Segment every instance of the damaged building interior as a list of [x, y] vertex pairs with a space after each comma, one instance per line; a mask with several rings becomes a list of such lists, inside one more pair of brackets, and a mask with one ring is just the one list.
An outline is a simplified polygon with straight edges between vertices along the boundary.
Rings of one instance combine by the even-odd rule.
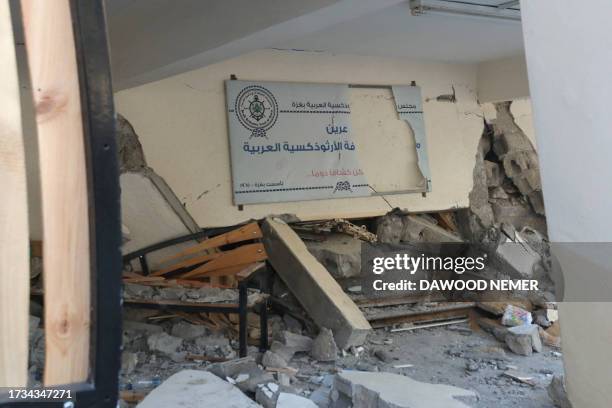
[[360, 408], [609, 408], [612, 373], [611, 271], [609, 265], [612, 198], [601, 184], [612, 174], [608, 157], [610, 116], [605, 110], [610, 56], [598, 49], [612, 40], [605, 17], [612, 9], [604, 0], [594, 0], [600, 10], [576, 8], [571, 1], [445, 0], [31, 0], [0, 0], [0, 99], [0, 185], [6, 188], [0, 206], [0, 406], [163, 408], [169, 407]]

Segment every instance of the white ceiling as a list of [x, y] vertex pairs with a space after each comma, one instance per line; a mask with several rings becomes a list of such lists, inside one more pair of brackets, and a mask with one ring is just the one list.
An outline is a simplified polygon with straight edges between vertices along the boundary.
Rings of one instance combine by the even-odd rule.
[[[402, 57], [434, 61], [473, 63], [523, 54], [523, 45], [520, 21], [511, 21], [451, 14], [438, 14], [428, 11], [415, 17], [407, 0], [142, 0], [105, 0], [108, 14], [108, 25], [115, 87], [119, 90], [191, 70], [257, 49], [268, 48], [311, 50], [349, 54]], [[465, 8], [488, 12], [507, 0], [423, 0], [424, 5], [430, 4]], [[518, 10], [505, 10], [516, 15]]]
[[[278, 44], [279, 48], [327, 51], [338, 53], [385, 56], [406, 57], [439, 61], [472, 63], [523, 54], [523, 42], [521, 24], [517, 22], [475, 17], [432, 13], [413, 16], [408, 3], [404, 2], [356, 19], [342, 23], [302, 38]], [[477, 0], [478, 4], [499, 4], [503, 0]]]

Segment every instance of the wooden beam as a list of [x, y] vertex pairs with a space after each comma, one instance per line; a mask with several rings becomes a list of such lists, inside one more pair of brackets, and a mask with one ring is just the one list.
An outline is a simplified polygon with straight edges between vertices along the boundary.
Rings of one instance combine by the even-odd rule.
[[55, 385], [79, 382], [87, 379], [89, 367], [90, 323], [90, 256], [87, 179], [82, 112], [72, 19], [69, 0], [40, 1], [34, 0], [21, 0], [24, 28], [36, 117], [39, 146], [43, 220], [45, 315], [45, 354], [44, 385]]
[[247, 240], [258, 239], [262, 237], [262, 232], [257, 223], [251, 223], [237, 229], [206, 240], [195, 246], [189, 248], [162, 261], [165, 262], [192, 254], [201, 252], [205, 250], [216, 248], [228, 244], [242, 242]]
[[221, 252], [221, 256], [185, 274], [180, 277], [184, 279], [205, 276], [215, 276], [211, 272], [222, 269], [233, 267], [240, 265], [246, 265], [251, 263], [266, 260], [267, 256], [263, 243], [252, 244], [244, 245], [233, 250]]
[[28, 354], [29, 261], [28, 215], [25, 160], [23, 135], [21, 125], [21, 107], [15, 49], [9, 5], [8, 1], [1, 1], [0, 6], [0, 107], [0, 185], [2, 189], [2, 197], [0, 201], [0, 387], [23, 387], [27, 386]]
[[173, 271], [184, 268], [211, 260], [220, 257], [222, 253], [220, 252], [213, 252], [215, 253], [206, 254], [176, 263], [166, 268], [161, 269], [152, 273], [151, 276], [161, 276]]

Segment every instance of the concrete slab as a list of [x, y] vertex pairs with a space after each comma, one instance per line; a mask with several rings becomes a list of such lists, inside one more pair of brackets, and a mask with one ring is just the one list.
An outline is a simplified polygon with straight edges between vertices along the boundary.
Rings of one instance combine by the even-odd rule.
[[186, 408], [215, 407], [238, 408], [261, 408], [261, 406], [249, 398], [233, 385], [219, 378], [210, 372], [193, 370], [184, 370], [170, 377], [154, 390], [139, 404], [136, 408], [158, 408], [179, 407]]
[[331, 329], [338, 346], [343, 349], [353, 345], [361, 345], [372, 328], [359, 309], [320, 262], [310, 253], [304, 243], [288, 224], [275, 218], [267, 218], [262, 227], [264, 234], [263, 242], [269, 257], [269, 261], [284, 282], [317, 325]]
[[[127, 172], [120, 175], [122, 222], [129, 232], [127, 236], [128, 240], [122, 247], [123, 254], [131, 252], [162, 241], [199, 231], [198, 226], [163, 179], [152, 170], [148, 168], [139, 172]], [[196, 241], [192, 241], [155, 252], [147, 256], [150, 269], [157, 268], [161, 260], [181, 250], [193, 245]], [[137, 261], [132, 263], [136, 270], [140, 270], [140, 266]]]
[[353, 371], [345, 370], [335, 376], [334, 389], [352, 400], [353, 408], [471, 408], [454, 397], [478, 398], [475, 392], [448, 385], [426, 383], [417, 381], [402, 375], [390, 373]]

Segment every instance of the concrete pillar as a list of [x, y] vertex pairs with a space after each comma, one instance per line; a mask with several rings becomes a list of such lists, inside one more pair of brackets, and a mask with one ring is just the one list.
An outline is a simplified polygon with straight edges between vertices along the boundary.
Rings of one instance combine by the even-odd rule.
[[[612, 269], [610, 262], [612, 235], [612, 190], [609, 183], [612, 178], [612, 117], [608, 96], [612, 94], [612, 82], [610, 78], [612, 35], [608, 18], [612, 13], [612, 3], [608, 0], [594, 0], [580, 4], [572, 0], [543, 1], [521, 0], [527, 64], [540, 162], [545, 204], [551, 241], [565, 243], [556, 247], [565, 275], [566, 298], [583, 302], [565, 303], [559, 306], [567, 386], [570, 398], [575, 408], [597, 408], [609, 406], [612, 398], [612, 304], [603, 301], [612, 299]], [[599, 244], [572, 244], [570, 248], [566, 243], [593, 243]]]

